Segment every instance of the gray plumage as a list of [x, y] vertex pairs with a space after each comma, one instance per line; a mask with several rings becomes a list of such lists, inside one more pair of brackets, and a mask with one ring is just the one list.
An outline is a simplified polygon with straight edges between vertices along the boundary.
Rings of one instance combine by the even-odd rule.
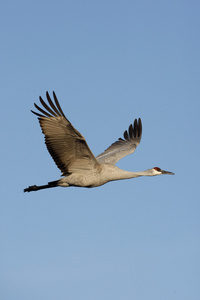
[[129, 154], [133, 153], [140, 142], [142, 134], [142, 123], [140, 118], [135, 120], [124, 133], [124, 139], [120, 138], [99, 155], [95, 157], [88, 146], [86, 141], [82, 134], [76, 130], [64, 114], [54, 91], [53, 93], [54, 103], [51, 99], [47, 91], [46, 94], [48, 104], [45, 103], [43, 99], [39, 97], [41, 103], [44, 109], [35, 104], [34, 105], [39, 112], [32, 111], [38, 118], [42, 131], [45, 136], [45, 143], [49, 152], [57, 166], [61, 170], [63, 178], [49, 183], [47, 185], [39, 186], [34, 185], [23, 190], [27, 192], [58, 186], [68, 187], [69, 186], [94, 187], [99, 186], [113, 180], [125, 179], [143, 176], [152, 176], [164, 174], [173, 174], [172, 172], [164, 171], [159, 168], [155, 168], [140, 172], [131, 172], [122, 170], [115, 166], [115, 165], [120, 159]]

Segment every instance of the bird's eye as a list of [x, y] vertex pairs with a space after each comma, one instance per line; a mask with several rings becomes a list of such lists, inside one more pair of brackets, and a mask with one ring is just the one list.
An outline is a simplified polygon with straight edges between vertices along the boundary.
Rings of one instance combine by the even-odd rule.
[[154, 168], [156, 171], [160, 171], [162, 170], [158, 167], [154, 167]]

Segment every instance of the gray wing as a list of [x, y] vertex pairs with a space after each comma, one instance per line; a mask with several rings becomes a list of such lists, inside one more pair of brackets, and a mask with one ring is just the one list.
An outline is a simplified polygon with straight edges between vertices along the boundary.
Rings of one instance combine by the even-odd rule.
[[49, 105], [46, 104], [41, 97], [39, 98], [42, 105], [46, 110], [46, 111], [38, 106], [39, 105], [34, 104], [37, 109], [40, 113], [32, 111], [36, 116], [37, 114], [42, 131], [45, 136], [45, 142], [48, 150], [53, 159], [57, 166], [61, 171], [63, 175], [68, 175], [74, 172], [81, 172], [81, 171], [94, 169], [99, 164], [98, 162], [89, 148], [84, 137], [76, 130], [65, 116], [61, 108], [54, 91], [53, 94], [55, 105], [46, 91], [46, 95]]
[[139, 117], [138, 122], [136, 118], [134, 124], [129, 126], [129, 129], [124, 132], [124, 139], [120, 138], [108, 148], [101, 154], [96, 157], [99, 162], [102, 163], [106, 163], [113, 164], [113, 165], [122, 158], [134, 152], [136, 148], [139, 144], [141, 139], [142, 133], [142, 123], [140, 118]]

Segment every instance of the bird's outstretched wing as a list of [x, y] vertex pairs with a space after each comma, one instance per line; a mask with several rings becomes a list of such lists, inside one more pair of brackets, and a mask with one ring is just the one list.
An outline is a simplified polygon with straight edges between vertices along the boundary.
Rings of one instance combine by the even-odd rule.
[[38, 106], [37, 104], [34, 104], [37, 109], [40, 113], [31, 111], [38, 116], [39, 122], [43, 132], [45, 136], [45, 142], [48, 150], [57, 166], [61, 171], [64, 176], [68, 175], [74, 172], [82, 172], [93, 169], [99, 164], [98, 162], [89, 148], [84, 137], [76, 130], [65, 116], [61, 108], [54, 91], [53, 94], [55, 105], [46, 91], [46, 95], [49, 105], [47, 105], [41, 97], [39, 98], [42, 105], [46, 110], [46, 111]]
[[139, 117], [138, 122], [135, 118], [134, 124], [129, 126], [129, 129], [124, 132], [124, 139], [120, 138], [115, 142], [101, 154], [96, 157], [99, 162], [102, 163], [116, 164], [117, 161], [129, 154], [133, 153], [140, 142], [142, 134], [142, 123], [140, 118]]

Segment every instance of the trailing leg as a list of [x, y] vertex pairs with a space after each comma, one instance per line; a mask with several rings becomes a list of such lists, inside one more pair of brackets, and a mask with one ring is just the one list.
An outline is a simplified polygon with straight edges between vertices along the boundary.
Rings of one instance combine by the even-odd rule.
[[46, 185], [36, 186], [38, 185], [29, 186], [29, 187], [24, 189], [24, 193], [25, 192], [37, 191], [43, 189], [51, 188], [59, 186], [58, 184], [59, 180], [54, 181], [50, 182]]

